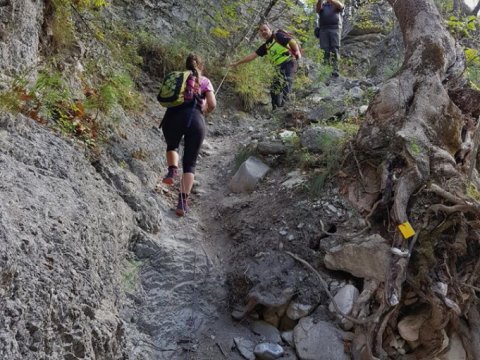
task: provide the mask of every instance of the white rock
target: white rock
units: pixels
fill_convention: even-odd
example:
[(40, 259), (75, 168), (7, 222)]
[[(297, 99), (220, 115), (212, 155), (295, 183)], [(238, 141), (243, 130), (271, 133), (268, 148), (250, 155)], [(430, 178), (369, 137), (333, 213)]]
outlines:
[(254, 190), (260, 179), (261, 179), (265, 176), (269, 169), (269, 167), (255, 157), (251, 156), (242, 164), (236, 173), (231, 180), (229, 184), (230, 190), (236, 193), (245, 192), (250, 192)]
[[(354, 304), (359, 295), (359, 291), (355, 286), (348, 284), (337, 292), (338, 293), (334, 296), (334, 300), (337, 305), (339, 309), (343, 314), (348, 315), (351, 313)], [(332, 301), (329, 305), (329, 310), (332, 312), (336, 312), (336, 311)]]
[(419, 330), (422, 325), (426, 319), (425, 315), (409, 315), (403, 318), (398, 324), (398, 329), (400, 334), (402, 338), (410, 342), (418, 340), (419, 334)]
[(308, 315), (313, 308), (313, 305), (308, 304), (304, 304), (292, 302), (288, 306), (286, 314), (291, 320), (297, 320)]

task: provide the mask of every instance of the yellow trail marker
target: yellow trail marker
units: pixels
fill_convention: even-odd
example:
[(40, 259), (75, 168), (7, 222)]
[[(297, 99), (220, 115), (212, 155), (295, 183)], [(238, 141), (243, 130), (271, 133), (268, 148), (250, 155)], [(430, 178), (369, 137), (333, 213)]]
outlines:
[(415, 231), (411, 225), (408, 221), (407, 221), (399, 225), (398, 226), (398, 227), (404, 238), (407, 239), (415, 235)]

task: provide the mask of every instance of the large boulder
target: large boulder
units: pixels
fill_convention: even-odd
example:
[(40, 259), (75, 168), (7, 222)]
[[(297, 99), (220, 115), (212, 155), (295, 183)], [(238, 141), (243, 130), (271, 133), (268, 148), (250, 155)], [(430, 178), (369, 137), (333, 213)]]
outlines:
[(15, 116), (2, 114), (0, 118), (0, 256), (0, 300), (0, 359), (59, 359), (90, 358), (121, 359), (125, 343), (124, 324), (119, 315), (117, 305), (122, 298), (120, 279), (123, 269), (122, 265), (129, 241), (136, 226), (133, 212), (112, 187), (105, 182), (81, 150), (72, 141), (64, 139), (37, 123), (20, 115)]
[(317, 360), (321, 359), (336, 360), (350, 360), (350, 356), (347, 355), (344, 350), (344, 338), (342, 332), (336, 328), (331, 324), (327, 322), (321, 321), (316, 322), (313, 317), (307, 317), (301, 319), (299, 323), (294, 330), (294, 338), (295, 346), (299, 359), (304, 360)]
[(270, 168), (258, 159), (252, 156), (250, 156), (239, 168), (229, 183), (229, 187), (231, 191), (236, 193), (245, 192), (249, 192), (253, 191), (256, 187), (259, 181), (265, 176), (269, 169)]
[(348, 272), (356, 277), (374, 279), (381, 281), (385, 281), (388, 274), (390, 254), (390, 246), (384, 238), (377, 234), (363, 238), (359, 238), (348, 243), (336, 246), (327, 251), (325, 258), (325, 266), (330, 269), (335, 270), (340, 270)]

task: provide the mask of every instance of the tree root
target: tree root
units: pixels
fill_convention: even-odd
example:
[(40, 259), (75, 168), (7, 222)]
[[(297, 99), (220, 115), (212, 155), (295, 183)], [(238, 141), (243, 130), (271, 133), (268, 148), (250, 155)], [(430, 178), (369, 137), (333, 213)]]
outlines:
[(285, 253), (304, 265), (316, 275), (332, 303), (335, 309), (337, 314), (343, 318), (350, 321), (355, 324), (360, 325), (368, 324), (373, 321), (375, 322), (379, 319), (380, 312), (376, 312), (375, 314), (365, 318), (361, 319), (355, 318), (343, 313), (338, 306), (334, 299), (334, 297), (328, 288), (328, 285), (318, 271), (313, 268), (308, 262), (294, 254), (286, 250)]
[(456, 205), (449, 207), (444, 207), (440, 204), (432, 205), (433, 207), (437, 207), (443, 211), (449, 213), (458, 211), (459, 212), (468, 212), (472, 213), (477, 216), (480, 216), (480, 203), (479, 203), (472, 199), (460, 197), (453, 194), (443, 189), (435, 184), (430, 184), (429, 190), (434, 193), (452, 203)]

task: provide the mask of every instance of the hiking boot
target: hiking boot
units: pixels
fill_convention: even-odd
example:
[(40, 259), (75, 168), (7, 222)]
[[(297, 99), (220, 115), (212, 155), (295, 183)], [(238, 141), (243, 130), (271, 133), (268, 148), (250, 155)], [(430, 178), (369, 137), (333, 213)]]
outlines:
[(166, 175), (163, 179), (162, 181), (164, 184), (171, 185), (174, 183), (174, 179), (178, 174), (178, 168), (174, 167), (169, 167)]
[(178, 201), (176, 209), (176, 215), (179, 216), (183, 216), (189, 211), (188, 202), (188, 195), (186, 194), (180, 193), (178, 197)]

